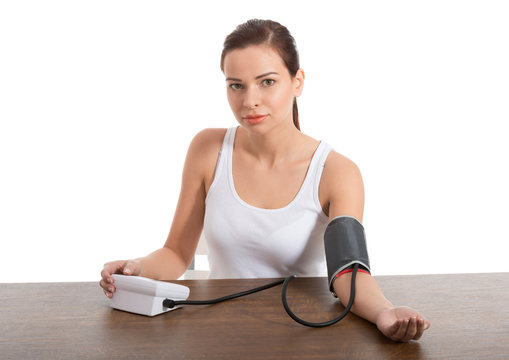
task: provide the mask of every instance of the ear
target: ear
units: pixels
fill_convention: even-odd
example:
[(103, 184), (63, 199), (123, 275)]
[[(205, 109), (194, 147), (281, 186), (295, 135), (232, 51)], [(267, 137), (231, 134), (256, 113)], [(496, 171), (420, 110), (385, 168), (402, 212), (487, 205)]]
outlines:
[(299, 69), (296, 74), (293, 80), (294, 84), (294, 95), (295, 97), (299, 97), (302, 93), (304, 85), (305, 74), (303, 69)]

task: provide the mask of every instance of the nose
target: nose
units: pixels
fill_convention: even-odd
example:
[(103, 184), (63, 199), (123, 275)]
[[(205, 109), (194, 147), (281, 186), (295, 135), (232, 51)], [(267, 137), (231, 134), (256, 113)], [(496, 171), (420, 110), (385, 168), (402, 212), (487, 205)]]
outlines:
[(261, 100), (259, 91), (255, 86), (251, 86), (246, 89), (246, 90), (244, 94), (243, 104), (246, 108), (250, 109), (257, 108), (260, 104)]

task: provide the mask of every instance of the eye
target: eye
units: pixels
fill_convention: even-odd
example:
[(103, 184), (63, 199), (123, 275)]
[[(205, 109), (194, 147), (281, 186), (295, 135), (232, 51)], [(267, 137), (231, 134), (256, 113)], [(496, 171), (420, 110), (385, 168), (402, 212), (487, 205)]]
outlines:
[(238, 90), (242, 89), (242, 84), (237, 83), (233, 83), (228, 86), (233, 90)]
[(274, 84), (275, 82), (275, 80), (271, 79), (265, 79), (262, 81), (262, 85), (265, 86), (270, 86)]

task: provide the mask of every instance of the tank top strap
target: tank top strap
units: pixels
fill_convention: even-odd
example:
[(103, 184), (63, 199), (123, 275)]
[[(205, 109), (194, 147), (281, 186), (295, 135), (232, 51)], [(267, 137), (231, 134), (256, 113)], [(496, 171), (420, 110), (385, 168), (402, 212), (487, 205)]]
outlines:
[(229, 128), (228, 128), (224, 138), (222, 149), (223, 150), (227, 149), (226, 150), (225, 152), (228, 158), (233, 151), (234, 141), (236, 133), (238, 127), (231, 127)]
[(222, 168), (227, 164), (233, 150), (234, 139), (237, 127), (228, 128), (224, 137), (223, 141), (218, 157), (218, 163), (216, 167), (216, 171), (215, 176), (216, 177), (221, 174)]
[(236, 131), (236, 127), (231, 127), (233, 128), (228, 128), (224, 137), (222, 145), (219, 152), (214, 175), (214, 178), (208, 192), (206, 198), (206, 202), (208, 198), (210, 193), (212, 192), (219, 182), (227, 182), (228, 175), (227, 172), (228, 159), (233, 149), (233, 143)]
[(322, 144), (320, 151), (321, 149), (319, 156), (318, 164), (322, 169), (320, 172), (322, 171), (324, 166), (327, 158), (329, 154), (333, 149), (333, 147), (327, 143), (322, 141), (321, 142), (321, 146)]
[(233, 127), (229, 128), (226, 131), (226, 135), (224, 136), (223, 147), (226, 145), (232, 152), (233, 150), (233, 143), (235, 140), (235, 135), (237, 132), (238, 125)]
[(327, 143), (322, 141), (318, 149), (319, 153), (315, 154), (317, 160), (315, 164), (315, 168), (311, 174), (313, 175), (312, 188), (313, 200), (315, 204), (317, 211), (324, 216), (326, 216), (323, 211), (319, 198), (319, 187), (321, 178), (327, 157), (333, 149), (333, 147)]

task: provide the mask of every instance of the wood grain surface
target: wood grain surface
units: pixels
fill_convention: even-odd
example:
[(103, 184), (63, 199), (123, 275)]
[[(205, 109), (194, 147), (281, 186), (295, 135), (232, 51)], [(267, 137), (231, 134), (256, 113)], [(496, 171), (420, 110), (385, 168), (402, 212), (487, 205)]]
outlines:
[[(509, 359), (509, 273), (433, 275), (376, 277), (386, 296), (397, 305), (406, 305), (416, 308), (431, 320), (432, 325), (419, 342), (395, 343), (383, 337), (374, 325), (352, 314), (334, 326), (318, 329), (305, 327), (293, 321), (286, 313), (281, 303), (281, 286), (241, 298), (210, 306), (189, 306), (153, 317), (148, 317), (112, 309), (97, 283), (58, 283), (0, 284), (0, 359), (350, 359)], [(296, 278), (290, 285), (288, 293), (289, 304), (298, 315), (310, 321), (325, 321), (337, 316), (344, 308), (327, 292), (326, 278)], [(191, 288), (191, 299), (197, 300), (214, 298), (249, 289), (270, 282), (275, 279), (227, 279), (221, 280), (186, 280), (176, 281)]]

